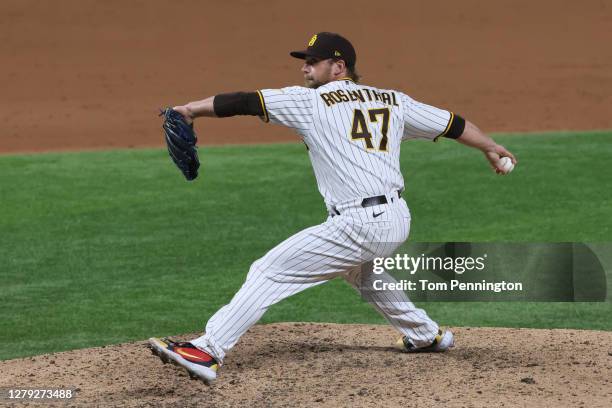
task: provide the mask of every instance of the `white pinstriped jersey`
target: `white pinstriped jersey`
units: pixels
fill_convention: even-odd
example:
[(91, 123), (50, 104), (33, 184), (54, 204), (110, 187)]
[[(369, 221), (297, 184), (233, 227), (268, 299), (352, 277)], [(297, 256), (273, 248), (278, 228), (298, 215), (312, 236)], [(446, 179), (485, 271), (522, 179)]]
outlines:
[(404, 182), (399, 163), (400, 144), (404, 139), (419, 138), (434, 140), (447, 132), (454, 118), (454, 113), (415, 101), (404, 93), (357, 84), (348, 79), (340, 79), (315, 89), (298, 86), (275, 89), (264, 89), (259, 92), (264, 108), (264, 120), (292, 128), (301, 136), (308, 149), (319, 190), (325, 201), (329, 206), (356, 199), (386, 194), (394, 190), (404, 190)]
[[(396, 280), (386, 272), (381, 275), (373, 274), (371, 261), (378, 257), (389, 257), (409, 235), (411, 215), (405, 200), (396, 196), (394, 190), (403, 190), (403, 178), (400, 171), (399, 158), (401, 141), (410, 138), (434, 139), (450, 130), (454, 116), (450, 112), (416, 102), (401, 92), (364, 86), (342, 79), (318, 88), (292, 87), (258, 91), (264, 111), (264, 120), (290, 127), (298, 132), (307, 146), (319, 189), (329, 207), (337, 207), (323, 223), (300, 231), (283, 241), (252, 264), (245, 282), (230, 302), (214, 314), (207, 323), (204, 335), (192, 340), (192, 344), (213, 356), (221, 363), (230, 349), (234, 347), (242, 335), (260, 319), (268, 308), (288, 297), (337, 277), (342, 277), (362, 294), (397, 330), (417, 347), (429, 346), (438, 334), (439, 326), (411, 302), (405, 292), (368, 290), (376, 279), (397, 285)], [(390, 199), (386, 203), (363, 207), (358, 199), (386, 194)]]

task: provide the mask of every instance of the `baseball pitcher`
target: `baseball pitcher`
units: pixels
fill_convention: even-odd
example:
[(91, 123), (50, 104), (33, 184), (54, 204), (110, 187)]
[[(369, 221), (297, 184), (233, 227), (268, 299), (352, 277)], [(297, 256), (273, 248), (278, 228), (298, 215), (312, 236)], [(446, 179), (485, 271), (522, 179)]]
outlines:
[[(374, 258), (390, 256), (408, 238), (411, 219), (410, 211), (403, 197), (404, 185), (399, 159), (401, 142), (413, 138), (436, 140), (443, 136), (482, 151), (497, 174), (507, 174), (509, 168), (504, 163), (517, 164), (514, 156), (468, 121), (452, 112), (418, 102), (402, 92), (360, 84), (356, 68), (356, 53), (350, 41), (337, 34), (322, 31), (311, 38), (305, 50), (290, 52), (291, 56), (303, 60), (302, 70), (305, 85), (245, 92), (225, 93), (176, 107), (165, 113), (167, 119), (177, 112), (181, 126), (166, 123), (164, 128), (192, 130), (192, 121), (199, 117), (228, 117), (238, 115), (258, 116), (265, 121), (286, 126), (295, 130), (307, 147), (319, 190), (326, 204), (328, 216), (324, 222), (299, 232), (279, 244), (251, 265), (245, 282), (230, 302), (211, 317), (202, 336), (187, 342), (176, 342), (169, 339), (150, 338), (149, 346), (164, 362), (171, 361), (186, 369), (191, 376), (209, 383), (215, 379), (226, 355), (248, 329), (258, 321), (270, 306), (292, 295), (340, 276), (358, 290), (374, 280), (371, 263)], [(407, 352), (442, 352), (454, 346), (453, 333), (442, 329), (400, 291), (387, 292), (367, 290), (362, 295), (402, 334), (397, 346)], [(182, 159), (171, 151), (173, 159), (192, 171), (185, 174), (189, 180), (197, 175), (197, 159)], [(383, 274), (374, 278), (392, 281), (391, 275)], [(169, 141), (169, 151), (178, 145)]]

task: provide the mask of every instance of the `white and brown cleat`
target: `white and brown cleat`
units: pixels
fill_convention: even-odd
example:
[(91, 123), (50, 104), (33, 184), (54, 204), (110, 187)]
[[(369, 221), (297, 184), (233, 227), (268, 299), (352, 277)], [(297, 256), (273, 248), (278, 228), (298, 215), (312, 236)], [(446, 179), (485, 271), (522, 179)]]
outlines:
[(430, 345), (422, 347), (416, 347), (406, 336), (399, 339), (396, 344), (395, 347), (399, 349), (403, 352), (411, 353), (426, 352), (443, 352), (453, 347), (454, 347), (454, 334), (449, 330), (444, 331), (440, 330)]

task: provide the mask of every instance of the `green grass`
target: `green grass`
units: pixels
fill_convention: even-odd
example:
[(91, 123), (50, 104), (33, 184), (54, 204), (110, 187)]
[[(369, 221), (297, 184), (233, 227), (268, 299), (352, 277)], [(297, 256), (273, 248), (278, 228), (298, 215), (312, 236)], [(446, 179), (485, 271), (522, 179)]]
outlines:
[[(0, 359), (200, 330), (209, 316), (228, 301), (240, 286), (252, 262), (282, 240), (301, 229), (325, 220), (325, 213), (303, 144), (202, 148), (202, 176), (192, 184), (184, 181), (162, 149), (0, 156)], [(411, 142), (403, 144), (402, 165), (406, 180), (406, 194), (413, 216), (412, 241), (612, 241), (612, 206), (610, 174), (611, 132), (528, 135), (501, 135), (496, 138), (517, 154), (520, 163), (510, 177), (494, 176), (479, 153), (447, 140), (439, 143)], [(471, 303), (422, 303), (434, 318), (446, 325), (577, 328), (612, 330), (612, 303)], [(341, 281), (334, 281), (295, 296), (274, 307), (264, 316), (263, 322), (300, 321), (383, 323), (380, 317)]]

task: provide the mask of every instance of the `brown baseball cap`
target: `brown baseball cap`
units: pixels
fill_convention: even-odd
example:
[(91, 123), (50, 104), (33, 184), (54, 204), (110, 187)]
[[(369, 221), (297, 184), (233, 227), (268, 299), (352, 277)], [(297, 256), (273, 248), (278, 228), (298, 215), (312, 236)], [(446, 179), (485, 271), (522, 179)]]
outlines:
[(356, 53), (351, 43), (345, 38), (338, 34), (329, 32), (321, 32), (312, 36), (309, 42), (306, 50), (289, 52), (291, 56), (296, 58), (303, 59), (310, 57), (321, 58), (326, 59), (331, 58), (344, 60), (347, 66), (351, 68), (355, 66), (356, 60)]

